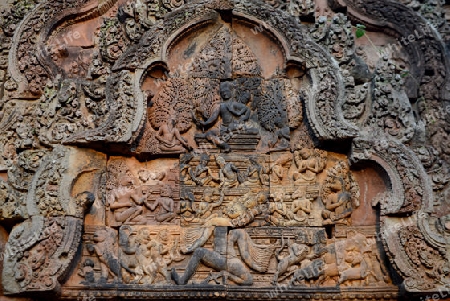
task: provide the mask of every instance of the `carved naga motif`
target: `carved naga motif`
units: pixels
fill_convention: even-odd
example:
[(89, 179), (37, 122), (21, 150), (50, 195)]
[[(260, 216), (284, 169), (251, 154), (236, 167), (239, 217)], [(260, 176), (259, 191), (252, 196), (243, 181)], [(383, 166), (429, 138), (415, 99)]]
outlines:
[[(9, 293), (14, 294), (32, 291), (46, 291), (59, 289), (61, 281), (66, 277), (74, 259), (80, 242), (84, 216), (90, 209), (96, 199), (96, 192), (93, 185), (101, 177), (103, 155), (90, 151), (80, 151), (75, 149), (59, 146), (52, 152), (33, 152), (29, 151), (20, 156), (19, 166), (29, 171), (34, 171), (30, 176), (30, 181), (26, 184), (25, 196), (17, 197), (17, 210), (26, 220), (14, 227), (5, 247), (5, 255), (3, 277), (5, 290)], [(4, 214), (3, 218), (8, 219), (13, 218)], [(73, 161), (76, 156), (81, 162)], [(22, 201), (26, 206), (21, 206)]]

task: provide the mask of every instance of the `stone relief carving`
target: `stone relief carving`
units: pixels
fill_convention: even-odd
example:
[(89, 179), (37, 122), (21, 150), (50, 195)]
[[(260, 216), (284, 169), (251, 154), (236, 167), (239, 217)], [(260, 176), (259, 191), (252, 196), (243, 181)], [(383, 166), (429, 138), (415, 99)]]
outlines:
[[(39, 219), (35, 218), (28, 223), (22, 224), (14, 229), (13, 235), (14, 239), (9, 246), (16, 253), (8, 254), (4, 261), (7, 268), (3, 271), (4, 278), (8, 279), (6, 283), (8, 291), (16, 293), (24, 291), (39, 291), (51, 289), (59, 286), (58, 279), (66, 270), (75, 254), (76, 247), (82, 230), (82, 224), (80, 220), (72, 217), (64, 218), (65, 217), (43, 218)], [(36, 230), (42, 233), (37, 235)]]
[(107, 214), (107, 223), (111, 226), (118, 226), (128, 224), (132, 225), (163, 224), (177, 223), (177, 215), (179, 204), (179, 200), (178, 193), (179, 189), (178, 182), (178, 176), (174, 173), (177, 163), (172, 160), (164, 162), (166, 165), (163, 170), (159, 170), (158, 173), (152, 173), (152, 166), (146, 166), (134, 160), (128, 160), (118, 157), (116, 157), (107, 164), (108, 175), (106, 185), (106, 202), (105, 206)]
[[(85, 291), (101, 298), (169, 299), (185, 297), (236, 299), (279, 299), (314, 293), (315, 299), (397, 299), (406, 294), (397, 288), (403, 284), (408, 292), (434, 292), (448, 286), (448, 217), (449, 173), (448, 128), (447, 31), (440, 4), (431, 3), (433, 12), (415, 1), (275, 1), (241, 0), (220, 1), (112, 0), (93, 4), (87, 1), (15, 1), (0, 21), (2, 48), (0, 55), (0, 223), (11, 229), (4, 254), (2, 279), (5, 293), (14, 296), (50, 292), (72, 301)], [(382, 40), (411, 35), (428, 19), (437, 29), (379, 59), (368, 58), (367, 45), (354, 37), (355, 24), (364, 23), (368, 31), (377, 29)], [(65, 45), (54, 45), (58, 38), (78, 29), (84, 32), (78, 41), (65, 40)], [(400, 278), (391, 277), (393, 268)]]

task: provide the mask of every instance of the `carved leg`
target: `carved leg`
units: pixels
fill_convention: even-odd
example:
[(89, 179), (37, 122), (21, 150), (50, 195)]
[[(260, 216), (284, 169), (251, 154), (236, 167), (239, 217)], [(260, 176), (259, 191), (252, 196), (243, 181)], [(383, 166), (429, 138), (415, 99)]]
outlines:
[(171, 276), (175, 283), (179, 285), (185, 285), (188, 281), (193, 275), (195, 273), (200, 262), (211, 268), (215, 269), (217, 271), (221, 271), (226, 270), (226, 258), (218, 253), (204, 248), (197, 248), (194, 252), (185, 270), (184, 275), (180, 277), (176, 272), (176, 271), (173, 267), (171, 271)]
[(251, 243), (251, 239), (245, 230), (241, 229), (236, 229), (229, 232), (227, 246), (228, 247), (227, 252), (228, 256), (237, 257), (233, 248), (234, 244), (237, 243), (241, 257), (251, 268), (257, 271), (263, 271), (263, 268), (257, 263), (251, 259), (251, 255), (249, 249), (249, 244)]
[(225, 282), (227, 276), (225, 275), (226, 271), (223, 271), (219, 272), (210, 272), (210, 273), (206, 279), (201, 282), (204, 284), (209, 284), (209, 282), (214, 281), (215, 284), (226, 284), (226, 280)]
[(172, 213), (171, 212), (166, 220), (166, 222), (170, 222), (171, 221), (175, 218), (176, 218), (177, 214), (173, 212)]
[(148, 284), (152, 284), (154, 281), (157, 275), (157, 269), (158, 269), (155, 262), (153, 262), (147, 266), (145, 272), (146, 275), (145, 278), (148, 279)]
[(302, 272), (302, 270), (300, 270), (295, 272), (293, 277), (290, 282), (290, 285), (294, 285), (295, 282), (299, 283), (298, 284), (298, 286), (304, 287), (306, 286), (305, 281), (305, 277)]
[(218, 147), (224, 150), (224, 152), (229, 152), (231, 149), (229, 145), (224, 141), (219, 138), (216, 132), (212, 131), (209, 131), (205, 133), (205, 137), (208, 141), (212, 143)]
[(173, 261), (178, 262), (184, 259), (184, 258), (180, 253), (179, 246), (179, 238), (176, 238), (174, 243), (171, 248), (169, 252), (170, 258)]
[(119, 222), (125, 223), (129, 221), (139, 214), (140, 214), (139, 210), (139, 208), (142, 213), (142, 208), (138, 207), (131, 207), (120, 213), (116, 212), (115, 212), (114, 216), (116, 221)]
[(133, 207), (135, 210), (135, 212), (131, 214), (131, 216), (130, 217), (126, 219), (124, 223), (128, 223), (129, 222), (139, 215), (143, 212), (143, 210), (141, 206), (137, 206), (139, 207)]
[(191, 247), (184, 249), (186, 250), (181, 250), (182, 253), (185, 254), (192, 252), (198, 248), (203, 246), (209, 238), (213, 232), (214, 231), (214, 227), (207, 227), (206, 229), (205, 227), (201, 237), (193, 243)]
[(278, 278), (279, 274), (278, 272), (275, 272), (273, 279), (271, 283), (271, 284), (275, 286), (278, 282)]
[(276, 226), (279, 225), (280, 222), (279, 219), (273, 216), (269, 215), (267, 215), (265, 219), (266, 221), (272, 225)]
[(288, 258), (285, 258), (279, 262), (277, 267), (277, 271), (275, 272), (273, 280), (272, 279), (272, 284), (275, 285), (277, 284), (279, 275), (283, 275), (287, 270), (289, 266)]
[(158, 271), (164, 278), (168, 283), (170, 283), (171, 277), (167, 270), (167, 265), (164, 261), (164, 259), (161, 259), (162, 263), (161, 261), (158, 265)]
[(176, 214), (172, 212), (167, 212), (169, 213), (160, 214), (155, 216), (155, 220), (159, 222), (169, 222), (176, 217)]
[(101, 262), (100, 261), (101, 271), (101, 275), (100, 282), (107, 282), (108, 276), (110, 272), (109, 268), (108, 267), (105, 263)]

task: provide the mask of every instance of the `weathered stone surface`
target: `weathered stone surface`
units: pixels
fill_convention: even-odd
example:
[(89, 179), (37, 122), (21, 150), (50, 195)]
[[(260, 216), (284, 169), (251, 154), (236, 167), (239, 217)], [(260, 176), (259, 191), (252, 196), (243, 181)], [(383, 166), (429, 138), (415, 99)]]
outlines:
[(448, 7), (445, 1), (267, 0), (122, 0), (86, 1), (14, 0), (0, 6), (0, 223), (3, 300), (21, 298), (86, 299), (232, 299), (397, 300), (441, 293), (449, 288), (450, 242), (448, 238), (450, 207), (450, 83)]

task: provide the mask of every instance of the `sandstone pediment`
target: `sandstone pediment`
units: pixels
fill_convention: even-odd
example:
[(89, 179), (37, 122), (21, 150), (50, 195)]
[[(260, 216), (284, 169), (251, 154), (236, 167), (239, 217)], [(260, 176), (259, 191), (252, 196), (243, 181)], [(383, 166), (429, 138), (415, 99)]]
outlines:
[[(6, 297), (73, 299), (284, 299), (395, 300), (445, 291), (449, 284), (448, 273), (449, 159), (447, 21), (407, 3), (384, 1), (333, 1), (185, 0), (67, 1), (15, 2), (0, 23), (6, 47), (1, 53), (0, 132), (0, 223), (3, 235), (3, 291)], [(447, 6), (435, 4), (434, 11), (444, 11)], [(429, 31), (425, 18), (437, 27)]]

